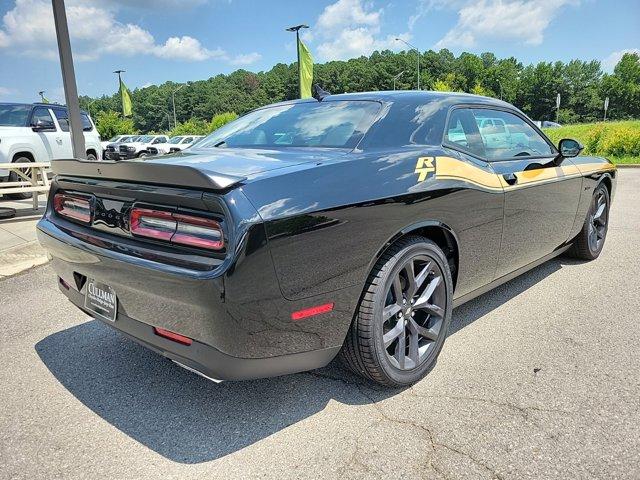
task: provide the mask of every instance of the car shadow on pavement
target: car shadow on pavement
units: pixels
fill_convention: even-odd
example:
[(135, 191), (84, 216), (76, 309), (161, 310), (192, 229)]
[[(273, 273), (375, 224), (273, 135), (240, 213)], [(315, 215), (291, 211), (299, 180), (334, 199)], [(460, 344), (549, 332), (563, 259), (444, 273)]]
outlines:
[[(371, 384), (343, 369), (335, 362), (325, 368), (311, 372), (261, 380), (215, 384), (181, 368), (94, 320), (53, 334), (38, 342), (35, 348), (39, 356), (58, 381), (81, 402), (106, 421), (149, 448), (169, 459), (180, 463), (193, 464), (217, 459), (246, 447), (323, 410), (330, 400), (351, 405), (374, 403), (399, 393), (401, 389), (384, 389)], [(561, 268), (566, 259), (555, 259), (472, 301), (455, 310), (449, 334), (453, 334)]]

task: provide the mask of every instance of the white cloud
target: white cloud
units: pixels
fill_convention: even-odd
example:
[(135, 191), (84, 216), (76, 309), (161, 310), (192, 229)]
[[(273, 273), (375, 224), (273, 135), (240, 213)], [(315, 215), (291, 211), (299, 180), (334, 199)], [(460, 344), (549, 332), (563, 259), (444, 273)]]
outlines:
[(457, 24), (436, 44), (436, 48), (458, 47), (469, 48), (476, 46), (479, 39), (485, 41), (508, 40), (519, 42), (528, 45), (538, 45), (542, 43), (546, 29), (562, 7), (579, 4), (579, 0), (474, 0), (466, 2), (459, 11)]
[[(115, 2), (104, 0), (67, 0), (67, 13), (72, 41), (74, 59), (81, 61), (95, 60), (105, 54), (128, 56), (144, 54), (152, 55), (165, 59), (189, 61), (201, 61), (211, 59), (230, 60), (225, 51), (219, 48), (209, 49), (203, 46), (200, 41), (190, 36), (170, 37), (163, 43), (158, 43), (150, 32), (136, 24), (119, 22), (116, 18)], [(14, 7), (5, 14), (0, 25), (0, 48), (6, 48), (13, 52), (34, 57), (54, 60), (58, 58), (57, 46), (51, 4), (48, 0), (16, 0)]]
[(306, 34), (307, 39), (313, 39), (316, 35), (321, 39), (317, 49), (318, 54), (322, 60), (346, 59), (363, 55), (368, 55), (375, 50), (392, 49), (401, 49), (405, 46), (395, 40), (396, 36), (408, 41), (411, 35), (407, 33), (392, 35), (380, 36), (381, 28), (383, 9), (373, 10), (371, 4), (365, 3), (361, 0), (339, 0), (326, 7), (319, 17), (314, 28), (315, 35)]
[(245, 54), (241, 54), (234, 57), (231, 61), (232, 64), (237, 65), (249, 65), (254, 63), (258, 61), (262, 58), (262, 55), (256, 52)]
[(640, 49), (636, 48), (631, 48), (629, 49), (625, 49), (618, 51), (613, 52), (601, 62), (604, 71), (608, 72), (612, 72), (625, 53), (635, 53), (640, 55)]
[(207, 49), (203, 47), (199, 40), (189, 36), (172, 37), (167, 40), (164, 45), (155, 47), (153, 51), (155, 55), (162, 58), (186, 60), (191, 61), (200, 61), (212, 58), (227, 58), (226, 52), (219, 48), (212, 50)]
[(4, 96), (8, 96), (14, 92), (12, 89), (0, 86), (0, 97)]
[(413, 30), (417, 22), (423, 17), (433, 10), (447, 8), (460, 8), (465, 2), (465, 0), (419, 0), (417, 6), (415, 13), (409, 17), (408, 26), (409, 30)]

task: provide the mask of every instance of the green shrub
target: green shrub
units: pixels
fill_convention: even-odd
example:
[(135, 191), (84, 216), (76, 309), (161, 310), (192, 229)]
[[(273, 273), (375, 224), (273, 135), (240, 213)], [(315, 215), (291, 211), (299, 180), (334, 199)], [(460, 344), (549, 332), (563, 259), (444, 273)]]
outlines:
[(209, 125), (209, 133), (236, 119), (239, 116), (234, 112), (223, 112), (223, 113), (215, 115), (212, 119)]
[(561, 138), (572, 138), (581, 142), (585, 147), (584, 154), (591, 155), (617, 157), (640, 157), (640, 121), (624, 121), (620, 122), (601, 122), (589, 124), (579, 124), (553, 129), (544, 129), (547, 135), (556, 145)]
[(122, 117), (119, 113), (112, 111), (104, 111), (99, 112), (95, 120), (96, 128), (102, 140), (108, 140), (117, 135), (134, 134), (136, 133), (133, 121), (131, 118)]

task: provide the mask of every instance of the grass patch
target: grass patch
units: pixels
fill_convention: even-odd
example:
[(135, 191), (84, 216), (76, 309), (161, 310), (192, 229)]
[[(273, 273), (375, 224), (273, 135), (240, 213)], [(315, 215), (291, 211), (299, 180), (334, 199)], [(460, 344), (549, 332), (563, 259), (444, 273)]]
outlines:
[(553, 129), (544, 129), (545, 133), (556, 144), (563, 138), (572, 138), (578, 140), (585, 146), (584, 155), (603, 156), (618, 164), (629, 164), (640, 163), (640, 120), (631, 120), (633, 121), (603, 122), (571, 125)]

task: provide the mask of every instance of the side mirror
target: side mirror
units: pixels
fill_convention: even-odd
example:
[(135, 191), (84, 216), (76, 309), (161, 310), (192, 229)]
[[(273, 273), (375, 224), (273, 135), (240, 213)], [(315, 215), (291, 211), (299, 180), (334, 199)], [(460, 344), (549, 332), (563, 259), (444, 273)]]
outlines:
[(55, 126), (53, 122), (54, 121), (50, 121), (39, 119), (36, 123), (31, 125), (33, 132), (48, 131), (55, 131)]
[(578, 156), (584, 148), (581, 143), (573, 139), (561, 139), (558, 148), (561, 156), (564, 158), (570, 158)]

